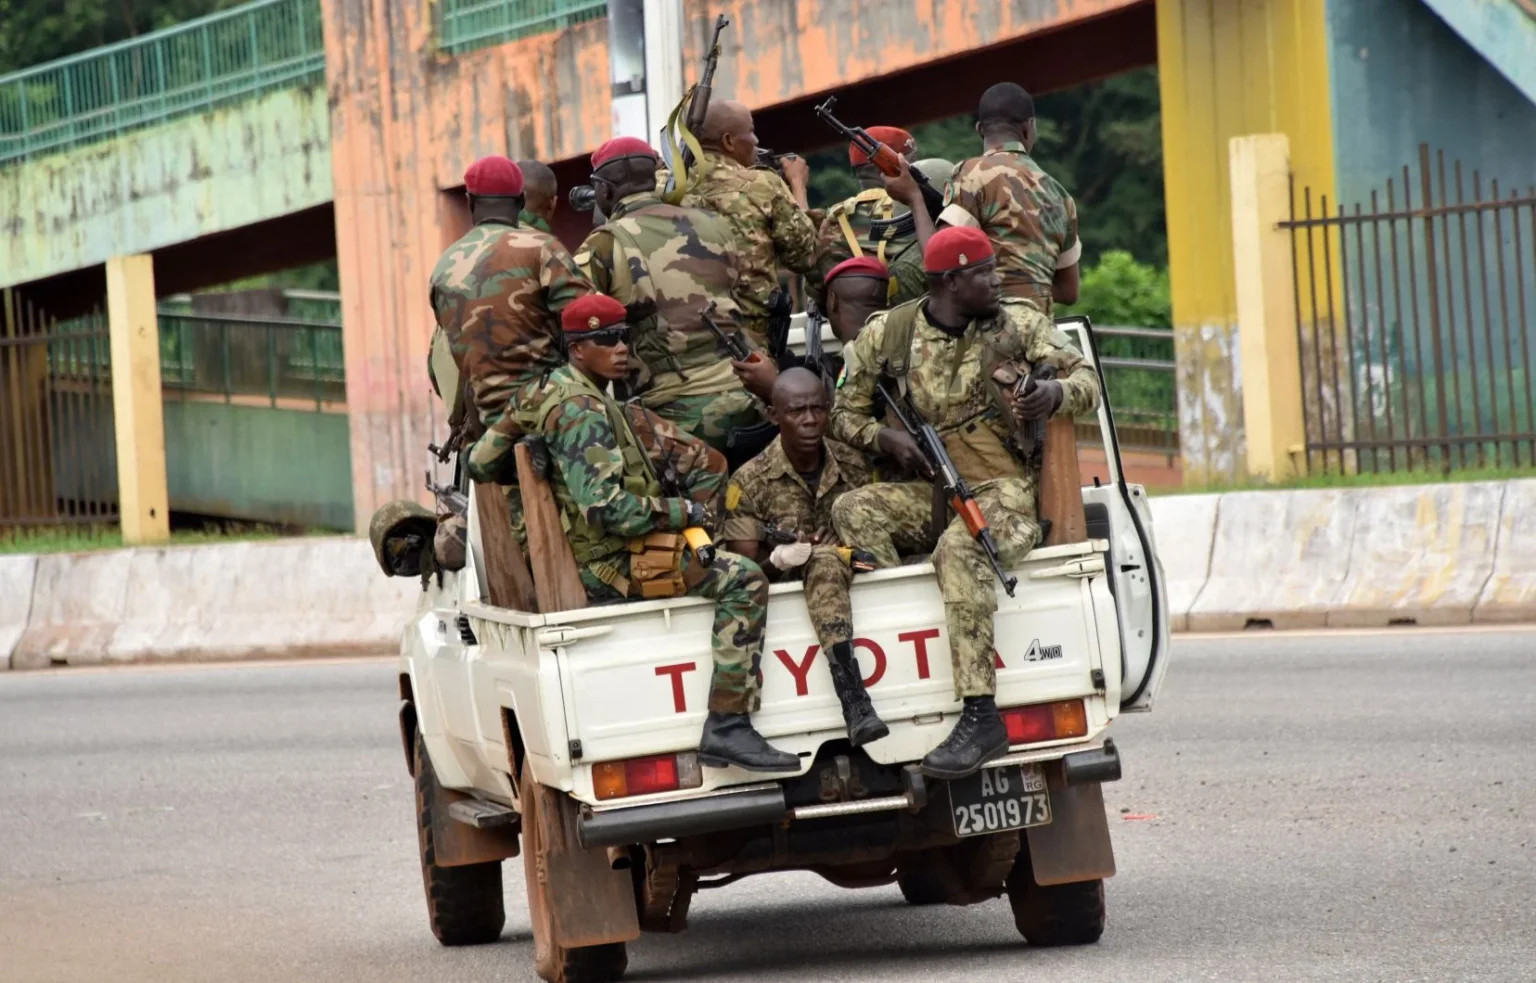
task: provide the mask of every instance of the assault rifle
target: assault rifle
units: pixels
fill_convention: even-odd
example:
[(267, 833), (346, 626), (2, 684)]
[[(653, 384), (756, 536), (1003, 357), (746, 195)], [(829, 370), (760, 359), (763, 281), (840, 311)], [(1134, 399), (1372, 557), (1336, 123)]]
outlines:
[(792, 299), (789, 290), (779, 287), (772, 291), (767, 304), (768, 314), (766, 329), (767, 356), (782, 368), (788, 348), (788, 338), (792, 317)]
[[(902, 173), (902, 163), (899, 155), (888, 146), (873, 137), (862, 127), (848, 127), (833, 114), (837, 96), (829, 96), (825, 102), (815, 107), (816, 116), (863, 152), (876, 167), (887, 176), (896, 177)], [(912, 177), (918, 185), (930, 215), (936, 222), (944, 207), (942, 191), (935, 188), (922, 171), (911, 167), (909, 161), (909, 169)]]
[(717, 304), (712, 300), (707, 308), (701, 313), (701, 321), (716, 337), (723, 351), (736, 361), (751, 362), (762, 358), (748, 344), (739, 331), (726, 332), (713, 317)]
[(439, 485), (433, 481), (431, 471), (425, 472), (425, 487), (434, 494), (439, 504), (453, 513), (462, 516), (467, 515), (468, 499), (465, 493), (450, 485)]
[(684, 97), (686, 108), (681, 104), (673, 111), (664, 129), (663, 152), (670, 171), (663, 197), (669, 203), (676, 204), (687, 190), (689, 182), (689, 171), (698, 163), (695, 151), (698, 146), (697, 133), (702, 130), (711, 96), (713, 82), (720, 55), (720, 36), (731, 21), (722, 13), (717, 17), (710, 46), (704, 60), (704, 66), (700, 79)]
[[(658, 471), (657, 480), (666, 496), (691, 500), (688, 489), (683, 481), (677, 465), (677, 449), (675, 443), (669, 442), (663, 447), (663, 439), (650, 424), (650, 444), (662, 452), (663, 467)], [(708, 531), (700, 526), (690, 526), (683, 530), (684, 539), (692, 550), (701, 567), (707, 568), (713, 564), (716, 557), (716, 547)]]
[[(837, 551), (842, 561), (856, 573), (871, 572), (877, 568), (874, 556), (868, 551), (858, 548), (838, 546)], [(764, 522), (764, 540), (772, 545), (789, 545), (799, 541), (799, 535), (792, 531), (786, 530), (772, 522)]]
[(906, 395), (899, 396), (884, 379), (877, 385), (888, 406), (902, 426), (914, 439), (933, 472), (937, 487), (941, 489), (949, 504), (962, 519), (973, 538), (981, 547), (997, 577), (1010, 597), (1014, 595), (1017, 579), (1004, 571), (992, 532), (975, 499), (974, 495), (950, 457), (938, 432), (922, 416)]

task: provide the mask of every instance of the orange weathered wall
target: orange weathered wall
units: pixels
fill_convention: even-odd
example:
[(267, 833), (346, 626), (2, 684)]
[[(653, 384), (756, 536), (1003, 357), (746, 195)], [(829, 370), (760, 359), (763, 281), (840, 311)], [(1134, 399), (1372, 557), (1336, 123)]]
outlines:
[[(362, 527), (378, 504), (395, 497), (418, 498), (435, 409), (424, 369), (432, 322), (425, 285), (439, 252), (463, 231), (464, 212), (441, 193), (458, 186), (466, 163), (491, 152), (556, 162), (583, 156), (611, 134), (606, 20), (451, 57), (437, 53), (430, 31), (429, 5), (421, 0), (323, 0), (331, 106), (337, 251), (343, 296), (355, 514)], [(731, 17), (715, 91), (760, 109), (998, 49), (985, 81), (1013, 79), (1038, 90), (1083, 81), (1069, 73), (1115, 70), (1150, 60), (1151, 18), (1122, 22), (1120, 34), (1088, 46), (1093, 56), (1063, 57), (1060, 70), (1043, 58), (1021, 58), (1004, 48), (1136, 8), (1151, 9), (1148, 0), (1063, 0), (1025, 5), (1002, 0), (731, 0), (711, 3), (687, 0), (685, 50), (695, 66), (716, 13)], [(914, 81), (904, 89), (866, 91), (860, 105), (882, 109), (883, 122), (911, 122), (973, 104), (980, 82), (950, 94), (959, 102), (938, 103)], [(926, 99), (919, 109), (904, 113), (905, 95)]]

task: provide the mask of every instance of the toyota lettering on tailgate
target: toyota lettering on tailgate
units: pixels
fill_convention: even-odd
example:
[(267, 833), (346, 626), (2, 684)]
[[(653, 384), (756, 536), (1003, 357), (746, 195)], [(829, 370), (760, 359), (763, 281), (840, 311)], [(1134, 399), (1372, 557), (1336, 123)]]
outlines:
[[(911, 657), (919, 680), (932, 678), (929, 643), (941, 637), (941, 629), (929, 628), (899, 633), (896, 637), (902, 649), (893, 651), (892, 657)], [(803, 697), (809, 694), (809, 677), (821, 648), (813, 642), (798, 656), (785, 649), (774, 649), (773, 655), (794, 680), (796, 697)], [(854, 651), (865, 653), (858, 663), (865, 672), (864, 681), (866, 687), (874, 687), (885, 677), (888, 665), (888, 656), (885, 648), (874, 640), (860, 637), (853, 640)], [(688, 712), (684, 675), (699, 670), (699, 663), (692, 661), (657, 666), (654, 670), (656, 676), (669, 682), (674, 711), (679, 714)], [(1037, 662), (1042, 660), (1040, 639), (1036, 639), (1020, 662)], [(1062, 654), (1062, 645), (1046, 646), (1045, 659), (1059, 659)], [(1000, 653), (993, 651), (996, 669), (1007, 668)]]

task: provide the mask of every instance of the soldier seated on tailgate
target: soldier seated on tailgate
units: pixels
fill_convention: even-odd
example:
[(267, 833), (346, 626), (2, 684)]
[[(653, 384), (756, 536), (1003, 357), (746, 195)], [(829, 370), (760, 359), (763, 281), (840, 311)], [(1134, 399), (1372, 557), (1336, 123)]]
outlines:
[(859, 451), (825, 437), (830, 407), (829, 393), (814, 374), (802, 368), (790, 368), (779, 376), (774, 386), (770, 413), (781, 433), (764, 451), (737, 471), (727, 489), (724, 535), (731, 549), (753, 560), (766, 555), (764, 570), (772, 579), (803, 579), (805, 602), (830, 671), (852, 745), (857, 747), (887, 736), (888, 728), (877, 716), (866, 691), (852, 649), (853, 634), (849, 590), (855, 564), (872, 569), (872, 562), (851, 550), (839, 547), (832, 533), (832, 506), (844, 493), (867, 484), (871, 477)]
[[(845, 371), (833, 412), (838, 431), (863, 450), (882, 449), (913, 475), (931, 470), (914, 440), (905, 430), (891, 428), (874, 414), (874, 397), (879, 381), (905, 388), (914, 407), (939, 432), (958, 471), (974, 490), (977, 504), (992, 530), (1004, 567), (1017, 565), (1041, 539), (1036, 500), (1037, 480), (1012, 437), (1012, 420), (1035, 421), (1058, 415), (1068, 418), (1096, 409), (1099, 393), (1096, 373), (1048, 318), (1029, 302), (1002, 298), (995, 251), (983, 232), (964, 227), (939, 230), (926, 244), (929, 296), (875, 315), (845, 353)], [(930, 549), (938, 586), (944, 602), (956, 692), (965, 710), (949, 736), (921, 762), (925, 776), (952, 780), (967, 777), (1007, 751), (1008, 736), (995, 704), (994, 635), (997, 587), (985, 554), (958, 516), (940, 532), (934, 529), (932, 480), (871, 484), (839, 498), (832, 512), (838, 537), (871, 550), (881, 567), (899, 565), (901, 555)], [(992, 369), (1006, 365), (1028, 370), (1048, 363), (1057, 374), (1019, 397), (999, 389)]]
[(561, 317), (569, 362), (550, 374), (528, 421), (544, 438), (552, 465), (550, 480), (588, 596), (598, 602), (691, 595), (715, 601), (713, 632), (714, 671), (699, 755), (704, 764), (717, 767), (733, 765), (751, 771), (799, 771), (799, 757), (773, 748), (753, 727), (748, 716), (757, 709), (768, 584), (755, 562), (724, 550), (707, 557), (686, 546), (685, 530), (712, 525), (711, 510), (687, 493), (702, 476), (718, 481), (719, 473), (696, 468), (679, 478), (690, 487), (666, 489), (628, 418), (604, 390), (611, 381), (624, 378), (629, 371), (628, 327), (625, 308), (611, 297), (593, 295), (568, 305)]

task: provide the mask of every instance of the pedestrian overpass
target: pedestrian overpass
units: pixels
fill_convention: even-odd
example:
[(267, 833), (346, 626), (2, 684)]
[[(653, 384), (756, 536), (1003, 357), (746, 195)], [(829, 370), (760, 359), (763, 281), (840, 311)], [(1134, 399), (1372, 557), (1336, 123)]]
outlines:
[[(154, 298), (334, 256), (341, 274), (349, 469), (357, 523), (384, 499), (417, 495), (432, 406), (423, 375), (429, 318), (423, 287), (435, 258), (468, 224), (458, 187), (465, 162), (491, 151), (551, 161), (564, 186), (585, 179), (584, 157), (613, 131), (607, 4), (598, 0), (261, 0), (238, 8), (0, 79), (0, 286), (51, 316), (64, 318), (104, 309), (152, 318)], [(1242, 444), (1226, 146), (1229, 137), (1263, 131), (1290, 135), (1292, 174), (1333, 199), (1339, 182), (1352, 186), (1371, 151), (1359, 133), (1380, 135), (1373, 147), (1461, 132), (1469, 120), (1519, 117), (1536, 22), (1512, 0), (1465, 8), (1430, 0), (1068, 0), (1030, 5), (994, 0), (681, 0), (685, 63), (692, 78), (717, 13), (731, 17), (715, 92), (753, 106), (764, 144), (797, 149), (820, 137), (808, 107), (832, 90), (850, 121), (912, 124), (970, 110), (982, 87), (1005, 78), (1042, 93), (1156, 62), (1161, 76), (1166, 189), (1185, 459), (1204, 477), (1238, 470)], [(1420, 77), (1473, 85), (1472, 99), (1399, 82)], [(158, 442), (153, 425), (118, 420), (131, 445)], [(583, 234), (586, 217), (563, 211), (555, 231), (569, 242)], [(1367, 118), (1394, 99), (1413, 104), (1387, 123)], [(1362, 39), (1382, 41), (1372, 56), (1346, 60)], [(1460, 44), (1482, 54), (1458, 62)], [(1378, 104), (1357, 105), (1366, 90)]]

